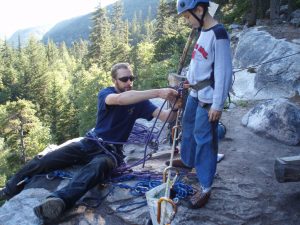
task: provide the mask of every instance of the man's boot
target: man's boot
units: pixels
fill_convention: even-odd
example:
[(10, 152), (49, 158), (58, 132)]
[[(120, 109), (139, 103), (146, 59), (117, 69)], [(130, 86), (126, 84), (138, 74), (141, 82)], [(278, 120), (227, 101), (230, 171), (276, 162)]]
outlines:
[(41, 204), (35, 207), (34, 210), (35, 215), (40, 219), (44, 220), (45, 221), (50, 221), (55, 220), (64, 212), (65, 208), (65, 204), (63, 200), (59, 198), (55, 197), (51, 197), (49, 198), (48, 198)]
[[(189, 170), (192, 170), (192, 168), (187, 166), (183, 163), (181, 159), (174, 159), (172, 162), (172, 166), (174, 167), (181, 168)], [(164, 163), (168, 166), (170, 165), (170, 161), (169, 160)]]
[(189, 202), (189, 203), (188, 207), (192, 209), (196, 209), (201, 208), (204, 206), (205, 206), (209, 199), (211, 194), (211, 190), (205, 191), (201, 188), (201, 189), (197, 191), (194, 195), (190, 197)]

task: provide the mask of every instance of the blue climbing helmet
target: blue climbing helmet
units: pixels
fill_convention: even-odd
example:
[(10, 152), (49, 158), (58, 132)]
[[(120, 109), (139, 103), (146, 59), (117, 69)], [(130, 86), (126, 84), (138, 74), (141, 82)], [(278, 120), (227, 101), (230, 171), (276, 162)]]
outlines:
[(177, 0), (177, 9), (178, 15), (188, 10), (192, 10), (200, 3), (204, 3), (209, 4), (209, 0)]

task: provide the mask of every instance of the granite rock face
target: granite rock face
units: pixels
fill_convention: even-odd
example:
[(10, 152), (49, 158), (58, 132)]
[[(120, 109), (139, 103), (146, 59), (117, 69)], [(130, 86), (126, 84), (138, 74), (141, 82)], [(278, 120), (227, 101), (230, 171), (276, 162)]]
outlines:
[[(273, 37), (261, 27), (255, 27), (253, 28), (245, 29), (241, 32), (233, 35), (232, 39), (234, 40), (234, 50), (233, 63), (235, 72), (235, 81), (233, 85), (234, 98), (246, 100), (255, 100), (270, 99), (284, 97), (291, 97), (300, 92), (300, 54), (295, 54), (300, 52), (300, 45), (286, 41), (283, 39), (277, 39)], [(249, 68), (241, 71), (244, 68)]]
[(262, 134), (268, 137), (274, 138), (279, 141), (289, 145), (296, 145), (300, 143), (300, 107), (299, 107), (285, 99), (276, 99), (274, 100), (269, 100), (261, 103), (252, 108), (242, 119), (242, 124), (247, 127), (254, 131), (255, 133)]

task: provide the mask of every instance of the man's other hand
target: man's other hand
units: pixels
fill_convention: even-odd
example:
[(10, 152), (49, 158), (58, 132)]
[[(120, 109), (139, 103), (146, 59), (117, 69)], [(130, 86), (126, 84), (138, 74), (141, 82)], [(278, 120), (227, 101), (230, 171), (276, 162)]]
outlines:
[(209, 120), (210, 122), (214, 122), (220, 120), (222, 113), (222, 111), (218, 111), (211, 108), (210, 109), (208, 113)]

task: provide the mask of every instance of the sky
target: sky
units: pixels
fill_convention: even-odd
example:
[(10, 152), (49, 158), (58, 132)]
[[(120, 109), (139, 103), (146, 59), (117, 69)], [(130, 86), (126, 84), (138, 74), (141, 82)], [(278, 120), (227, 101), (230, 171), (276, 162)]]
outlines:
[(53, 25), (58, 22), (78, 16), (87, 14), (94, 11), (99, 5), (100, 1), (101, 1), (101, 6), (104, 7), (109, 4), (113, 3), (117, 0), (0, 0), (0, 38), (9, 38), (16, 30), (39, 26), (48, 25)]

